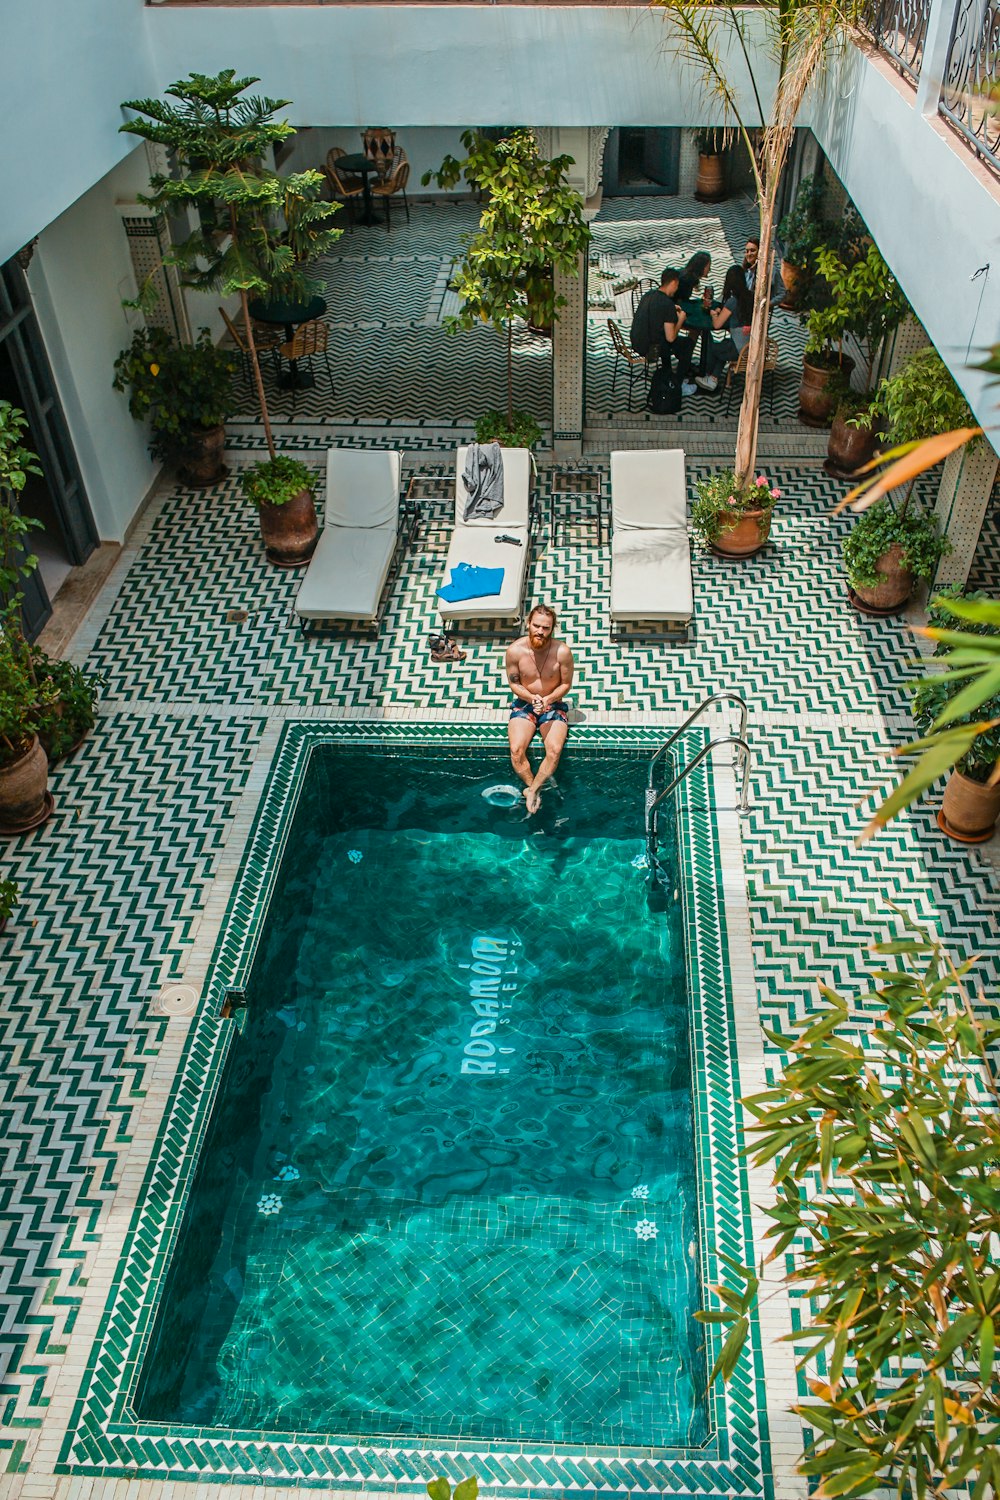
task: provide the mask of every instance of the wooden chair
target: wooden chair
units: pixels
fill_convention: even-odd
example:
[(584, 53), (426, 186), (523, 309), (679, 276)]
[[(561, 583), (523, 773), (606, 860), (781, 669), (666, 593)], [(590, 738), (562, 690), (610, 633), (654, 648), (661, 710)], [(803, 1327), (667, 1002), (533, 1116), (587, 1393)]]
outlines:
[[(778, 343), (772, 338), (768, 336), (764, 367), (764, 374), (770, 376), (769, 387), (769, 414), (773, 416), (775, 371), (778, 363)], [(726, 416), (730, 413), (733, 391), (733, 377), (742, 375), (745, 380), (749, 343), (739, 353), (737, 360), (728, 364), (725, 388), (728, 396), (726, 410)]]
[(378, 197), (382, 198), (385, 208), (387, 230), (391, 228), (390, 219), (390, 198), (397, 193), (401, 193), (408, 223), (410, 218), (406, 189), (411, 166), (403, 152), (394, 166), (389, 176), (372, 184), (371, 191), (373, 198)]
[(353, 202), (362, 196), (364, 189), (362, 179), (342, 173), (337, 164), (346, 153), (339, 147), (333, 147), (328, 151), (325, 165), (320, 169), (326, 178), (330, 194), (331, 201), (339, 201), (343, 203), (347, 211), (349, 226), (353, 229), (354, 217)]
[(373, 127), (363, 130), (362, 137), (364, 154), (376, 163), (380, 180), (389, 176), (396, 159), (395, 132), (386, 127)]
[[(328, 329), (326, 324), (318, 318), (301, 324), (296, 328), (292, 340), (282, 343), (279, 350), (281, 357), (288, 361), (305, 362), (311, 374), (313, 357), (322, 355), (330, 383), (332, 394), (335, 390), (328, 355)], [(293, 414), (299, 386), (292, 383), (292, 412)]]
[[(218, 309), (228, 333), (239, 354), (243, 374), (247, 384), (251, 385), (253, 380), (252, 363), (249, 346), (244, 333), (230, 318), (222, 306)], [(253, 339), (259, 356), (264, 353), (271, 353), (272, 362), (276, 364), (278, 348), (282, 341), (281, 331), (269, 325), (253, 322)]]
[(632, 412), (632, 393), (637, 369), (642, 369), (644, 385), (648, 383), (651, 370), (655, 368), (657, 361), (655, 356), (650, 357), (638, 353), (630, 348), (620, 327), (613, 319), (607, 319), (608, 325), (616, 358), (612, 386), (612, 398), (615, 390), (619, 360), (624, 359), (629, 370), (628, 410)]

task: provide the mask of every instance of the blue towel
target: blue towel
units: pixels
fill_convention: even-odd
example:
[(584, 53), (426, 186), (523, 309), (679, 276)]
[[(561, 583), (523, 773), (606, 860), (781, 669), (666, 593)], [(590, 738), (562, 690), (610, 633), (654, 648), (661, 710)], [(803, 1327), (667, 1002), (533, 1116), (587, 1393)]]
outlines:
[(500, 595), (505, 572), (504, 568), (487, 568), (465, 563), (460, 563), (451, 569), (451, 581), (437, 590), (438, 595), (450, 604), (473, 599)]

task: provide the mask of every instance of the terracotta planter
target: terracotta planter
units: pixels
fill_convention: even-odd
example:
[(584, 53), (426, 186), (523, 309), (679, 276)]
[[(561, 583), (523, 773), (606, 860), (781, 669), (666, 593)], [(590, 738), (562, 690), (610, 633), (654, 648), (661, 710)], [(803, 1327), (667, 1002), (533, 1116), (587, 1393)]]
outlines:
[(853, 585), (852, 590), (853, 600), (862, 611), (878, 615), (886, 615), (896, 613), (904, 606), (913, 591), (914, 581), (912, 573), (901, 566), (902, 544), (895, 542), (878, 561), (875, 567), (881, 581), (874, 586)]
[(801, 296), (807, 276), (806, 270), (783, 259), (780, 265), (780, 275), (786, 294), (780, 306), (786, 308), (795, 308)]
[(196, 487), (206, 487), (217, 482), (226, 475), (228, 471), (223, 461), (225, 442), (225, 429), (222, 423), (214, 427), (197, 431), (190, 436), (180, 468), (180, 475), (184, 482)]
[(720, 532), (717, 538), (711, 545), (714, 552), (722, 556), (743, 557), (753, 555), (764, 547), (768, 539), (773, 511), (769, 508), (743, 512), (739, 516), (731, 512), (720, 513)]
[(839, 376), (848, 381), (854, 366), (854, 361), (846, 355), (837, 363), (813, 362), (808, 355), (803, 357), (803, 375), (799, 395), (799, 419), (807, 425), (818, 427), (830, 427), (837, 404), (837, 392), (827, 388), (832, 376)]
[(1000, 811), (1000, 782), (992, 786), (974, 780), (954, 769), (945, 788), (942, 806), (938, 818), (939, 826), (951, 837), (960, 842), (975, 843), (984, 842), (992, 837)]
[(259, 506), (260, 528), (268, 560), (276, 566), (292, 568), (301, 566), (308, 562), (317, 544), (319, 532), (312, 490), (304, 488), (286, 504), (278, 506), (265, 503)]
[(840, 477), (850, 477), (864, 464), (872, 458), (877, 444), (878, 435), (872, 427), (867, 425), (859, 428), (849, 424), (839, 412), (834, 417), (828, 447), (828, 455), (825, 465), (828, 472)]
[(724, 156), (718, 155), (699, 155), (695, 196), (699, 201), (710, 202), (720, 201), (726, 197), (725, 170)]
[(33, 736), (29, 748), (14, 762), (0, 768), (0, 835), (9, 836), (29, 831), (42, 825), (52, 813), (54, 802), (47, 789), (48, 763), (45, 753), (37, 736)]

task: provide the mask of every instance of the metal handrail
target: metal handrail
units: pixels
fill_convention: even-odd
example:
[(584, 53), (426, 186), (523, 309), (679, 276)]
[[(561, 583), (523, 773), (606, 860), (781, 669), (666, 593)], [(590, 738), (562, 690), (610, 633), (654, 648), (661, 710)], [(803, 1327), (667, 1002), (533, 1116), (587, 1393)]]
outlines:
[(738, 704), (740, 709), (739, 737), (745, 740), (747, 721), (747, 704), (740, 694), (726, 691), (714, 694), (703, 701), (689, 716), (680, 727), (673, 732), (657, 750), (651, 758), (648, 772), (647, 789), (651, 789), (653, 784), (653, 768), (659, 759), (688, 727), (712, 704), (725, 701)]
[(748, 813), (750, 750), (748, 742), (740, 735), (729, 734), (710, 739), (692, 760), (686, 763), (664, 789), (654, 794), (652, 787), (647, 787), (645, 812), (646, 828), (646, 849), (647, 863), (652, 875), (656, 874), (656, 851), (658, 844), (658, 810), (660, 804), (706, 756), (715, 747), (726, 744), (734, 744), (742, 762), (742, 782), (738, 812), (742, 817)]

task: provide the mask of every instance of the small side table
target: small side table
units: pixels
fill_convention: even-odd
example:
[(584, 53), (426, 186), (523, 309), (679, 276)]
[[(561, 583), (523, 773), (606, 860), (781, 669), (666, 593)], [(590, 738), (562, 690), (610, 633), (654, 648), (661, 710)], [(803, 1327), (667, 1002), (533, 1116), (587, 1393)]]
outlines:
[(338, 171), (346, 172), (356, 175), (361, 175), (363, 179), (363, 200), (364, 212), (356, 222), (370, 226), (377, 222), (373, 212), (373, 203), (369, 179), (370, 175), (378, 171), (378, 164), (362, 152), (340, 157), (335, 164)]
[(602, 545), (610, 529), (606, 522), (601, 470), (596, 468), (582, 467), (553, 467), (551, 471), (548, 530), (550, 545), (557, 545), (559, 525), (566, 526), (569, 522), (571, 508), (566, 502), (572, 499), (584, 501), (580, 509), (585, 512), (583, 519), (588, 522), (595, 521), (597, 529), (597, 544)]

